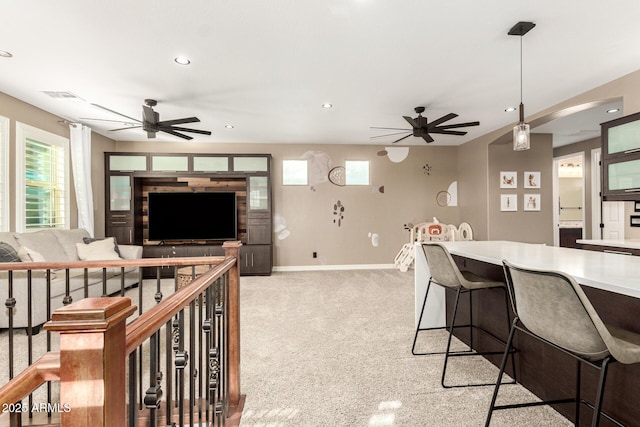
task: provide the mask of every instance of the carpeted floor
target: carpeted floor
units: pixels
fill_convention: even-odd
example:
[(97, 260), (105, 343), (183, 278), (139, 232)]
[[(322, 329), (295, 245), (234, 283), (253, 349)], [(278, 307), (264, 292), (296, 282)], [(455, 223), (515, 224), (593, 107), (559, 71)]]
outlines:
[[(395, 270), (288, 272), (265, 277), (243, 277), (241, 281), (242, 346), (241, 351), (241, 389), (246, 398), (241, 427), (380, 426), (483, 426), (494, 387), (476, 387), (445, 389), (440, 386), (443, 356), (412, 356), (410, 349), (414, 334), (413, 291), (413, 272), (403, 273)], [(497, 426), (561, 426), (573, 425), (549, 407), (496, 411), (491, 425)], [(495, 380), (498, 369), (480, 357), (451, 358), (447, 377), (452, 383)], [(502, 386), (499, 402), (526, 401), (534, 397), (519, 385)]]

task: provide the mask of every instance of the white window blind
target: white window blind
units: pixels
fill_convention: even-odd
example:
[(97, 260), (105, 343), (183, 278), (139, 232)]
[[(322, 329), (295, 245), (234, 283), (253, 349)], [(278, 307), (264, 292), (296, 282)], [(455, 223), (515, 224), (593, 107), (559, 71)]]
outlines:
[(25, 125), (17, 126), (17, 157), (21, 167), (17, 167), (17, 187), (16, 214), (17, 230), (25, 231), (49, 228), (69, 228), (69, 167), (68, 140), (64, 138)]
[(5, 117), (0, 116), (0, 231), (9, 231), (9, 223), (10, 219), (9, 214), (9, 197), (10, 193), (9, 184), (9, 119)]

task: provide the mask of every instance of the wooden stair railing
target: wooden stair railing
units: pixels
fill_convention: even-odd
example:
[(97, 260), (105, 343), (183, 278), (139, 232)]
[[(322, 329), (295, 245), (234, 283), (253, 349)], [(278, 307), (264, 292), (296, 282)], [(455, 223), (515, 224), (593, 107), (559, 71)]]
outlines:
[[(239, 254), (240, 242), (225, 242), (225, 258), (219, 257), (221, 262), (149, 310), (127, 325), (126, 320), (136, 309), (129, 297), (86, 298), (56, 310), (44, 327), (47, 331), (60, 333), (60, 351), (47, 353), (26, 369), (0, 388), (0, 405), (5, 406), (18, 402), (46, 381), (60, 381), (60, 425), (64, 427), (96, 426), (109, 427), (123, 424), (127, 417), (126, 386), (127, 356), (131, 353), (182, 310), (194, 302), (212, 282), (224, 274), (228, 273), (228, 321), (226, 333), (228, 338), (228, 416), (238, 420), (242, 402), (240, 390), (240, 330), (239, 299)], [(202, 258), (183, 258), (156, 264), (143, 259), (141, 265), (190, 265), (201, 262)]]

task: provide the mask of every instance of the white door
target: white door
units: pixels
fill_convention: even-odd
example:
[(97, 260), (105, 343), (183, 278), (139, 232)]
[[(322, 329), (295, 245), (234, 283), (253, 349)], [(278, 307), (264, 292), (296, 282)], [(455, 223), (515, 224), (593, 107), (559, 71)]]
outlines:
[[(594, 149), (592, 152), (592, 207), (593, 228), (592, 239), (600, 239), (600, 222), (604, 226), (602, 230), (602, 239), (609, 240), (623, 240), (624, 236), (625, 222), (624, 223), (625, 207), (624, 202), (601, 202), (601, 168), (600, 164), (601, 156), (601, 149)], [(600, 209), (600, 201), (601, 203), (601, 212)]]

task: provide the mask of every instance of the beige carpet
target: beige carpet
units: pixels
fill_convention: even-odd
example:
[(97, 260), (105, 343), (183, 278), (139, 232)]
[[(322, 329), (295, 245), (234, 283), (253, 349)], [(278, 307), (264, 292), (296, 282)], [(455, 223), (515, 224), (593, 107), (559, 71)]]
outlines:
[[(413, 337), (413, 272), (403, 273), (394, 270), (275, 273), (269, 277), (242, 277), (241, 284), (242, 345), (241, 388), (246, 397), (241, 427), (371, 426), (483, 426), (494, 387), (443, 389), (440, 384), (443, 356), (412, 356), (410, 349)], [(491, 425), (497, 426), (558, 426), (573, 425), (549, 407), (496, 411)], [(480, 357), (451, 358), (448, 378), (452, 381), (495, 380), (498, 369)], [(534, 397), (518, 385), (502, 386), (499, 402), (525, 401)]]

